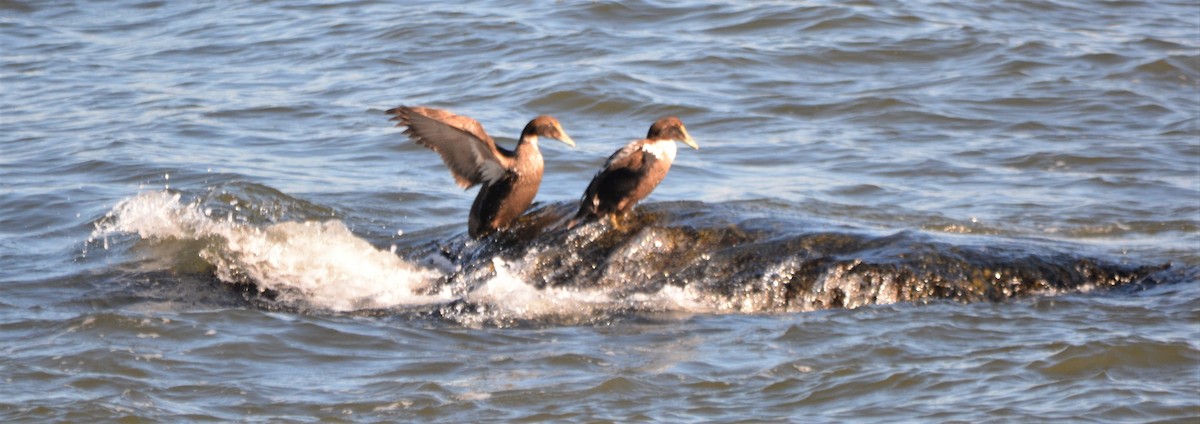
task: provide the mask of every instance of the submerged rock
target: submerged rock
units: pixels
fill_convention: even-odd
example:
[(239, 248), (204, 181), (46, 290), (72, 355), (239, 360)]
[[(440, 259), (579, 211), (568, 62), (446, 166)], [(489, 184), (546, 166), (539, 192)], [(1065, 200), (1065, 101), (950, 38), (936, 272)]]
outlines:
[(716, 309), (744, 312), (788, 312), (943, 299), (963, 302), (1000, 301), (1026, 296), (1149, 284), (1170, 264), (1128, 265), (1060, 252), (1050, 242), (989, 236), (951, 236), (912, 231), (881, 234), (841, 227), (823, 229), (823, 224), (782, 216), (769, 216), (695, 202), (653, 203), (639, 210), (620, 230), (600, 221), (569, 231), (562, 225), (572, 211), (567, 203), (540, 206), (524, 217), (513, 230), (476, 244), (460, 236), (430, 248), (413, 250), (409, 256), (442, 255), (458, 267), (444, 282), (465, 294), (495, 274), (496, 259), (502, 260), (519, 279), (542, 290), (548, 288), (602, 291), (618, 298), (657, 293), (668, 287), (684, 288)]

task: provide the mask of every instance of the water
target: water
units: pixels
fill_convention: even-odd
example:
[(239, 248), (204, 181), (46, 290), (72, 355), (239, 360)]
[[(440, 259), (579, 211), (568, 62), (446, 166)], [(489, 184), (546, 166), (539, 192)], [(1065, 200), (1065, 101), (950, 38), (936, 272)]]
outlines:
[[(658, 421), (1189, 421), (1200, 414), (1200, 8), (1192, 2), (1091, 1), (943, 2), (483, 2), (471, 6), (395, 4), (389, 2), (200, 4), (116, 0), (112, 2), (0, 2), (0, 379), (0, 421)], [(434, 154), (406, 140), (381, 111), (400, 104), (439, 106), (476, 118), (504, 145), (536, 114), (556, 115), (579, 146), (542, 143), (547, 168), (537, 205), (513, 232), (480, 243), (463, 235), (473, 192), (460, 191)], [(595, 224), (571, 232), (558, 227), (606, 156), (666, 114), (680, 115), (702, 150), (681, 150), (671, 173), (621, 232)]]

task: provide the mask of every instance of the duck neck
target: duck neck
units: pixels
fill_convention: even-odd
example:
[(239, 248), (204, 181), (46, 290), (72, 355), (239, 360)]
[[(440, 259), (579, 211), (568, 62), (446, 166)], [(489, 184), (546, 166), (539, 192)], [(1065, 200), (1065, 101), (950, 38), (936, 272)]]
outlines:
[(530, 122), (523, 130), (516, 146), (516, 150), (520, 155), (523, 151), (530, 152), (528, 151), (537, 152), (538, 150), (538, 135), (533, 122)]
[(536, 157), (540, 159), (541, 154), (538, 145), (538, 136), (535, 134), (523, 134), (519, 140), (515, 148), (515, 152), (517, 156), (526, 157)]
[(522, 145), (529, 144), (533, 146), (537, 146), (538, 140), (537, 128), (534, 121), (530, 121), (523, 129), (519, 140), (518, 141), (518, 145)]
[(665, 161), (669, 163), (673, 161), (676, 155), (677, 149), (676, 150), (675, 140), (661, 140), (654, 140), (643, 145), (643, 150), (648, 153), (654, 155), (657, 160)]

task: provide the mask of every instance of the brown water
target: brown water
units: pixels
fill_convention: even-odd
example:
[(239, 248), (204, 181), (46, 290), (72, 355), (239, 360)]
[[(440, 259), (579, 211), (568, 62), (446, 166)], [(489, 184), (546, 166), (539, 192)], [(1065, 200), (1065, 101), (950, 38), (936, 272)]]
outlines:
[[(215, 5), (117, 0), (105, 3), (0, 2), (0, 393), (0, 420), (7, 422), (90, 421), (739, 421), (1190, 421), (1200, 417), (1200, 10), (1194, 2), (1089, 1), (720, 3), (576, 2), (439, 5), (298, 2)], [(538, 113), (557, 116), (579, 147), (542, 142), (547, 168), (537, 205), (515, 232), (478, 243), (463, 235), (473, 191), (458, 190), (436, 155), (406, 140), (381, 111), (401, 103), (442, 107), (477, 118), (504, 145)], [(568, 232), (558, 227), (606, 156), (666, 113), (680, 116), (703, 149), (681, 151), (670, 174), (622, 232), (597, 224)]]

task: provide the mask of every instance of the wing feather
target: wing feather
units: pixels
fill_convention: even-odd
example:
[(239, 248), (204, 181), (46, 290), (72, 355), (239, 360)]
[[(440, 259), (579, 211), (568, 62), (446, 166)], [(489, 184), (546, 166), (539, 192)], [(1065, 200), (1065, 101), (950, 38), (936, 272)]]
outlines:
[[(609, 157), (604, 166), (593, 178), (586, 190), (581, 202), (581, 215), (585, 211), (594, 214), (602, 213), (601, 208), (602, 204), (614, 202), (615, 199), (601, 198), (602, 194), (618, 195), (632, 192), (637, 187), (638, 176), (644, 171), (645, 159), (645, 153), (642, 147), (644, 140), (628, 143)], [(615, 207), (615, 204), (610, 204), (606, 207)]]
[(642, 147), (645, 143), (645, 140), (637, 140), (627, 144), (612, 154), (607, 160), (603, 168), (605, 170), (617, 168), (640, 168), (644, 157)]
[(397, 125), (407, 127), (404, 134), (417, 143), (437, 152), (451, 172), (457, 184), (465, 189), (484, 182), (495, 182), (504, 176), (511, 165), (511, 160), (500, 152), (492, 139), (474, 119), (433, 108), (400, 106), (386, 112), (395, 115), (392, 119), (399, 121)]

